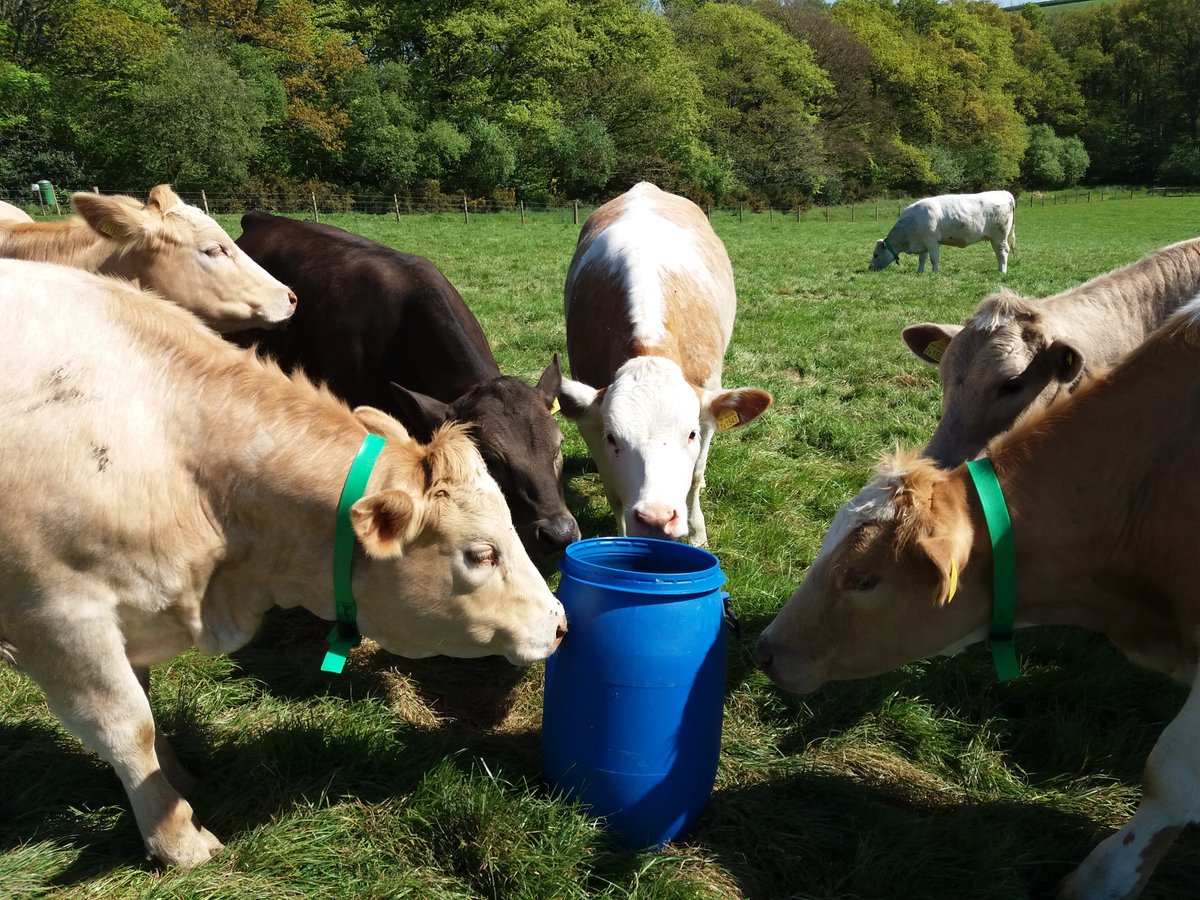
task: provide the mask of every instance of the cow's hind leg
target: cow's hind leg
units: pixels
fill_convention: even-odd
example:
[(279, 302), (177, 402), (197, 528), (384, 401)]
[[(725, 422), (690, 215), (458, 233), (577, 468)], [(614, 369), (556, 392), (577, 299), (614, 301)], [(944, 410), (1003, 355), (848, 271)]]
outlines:
[(1138, 896), (1158, 863), (1183, 825), (1200, 820), (1200, 692), (1194, 679), (1192, 689), (1181, 711), (1166, 727), (1149, 756), (1143, 775), (1143, 798), (1135, 814), (1121, 829), (1098, 845), (1078, 868), (1064, 880), (1059, 895), (1062, 900), (1095, 900), (1100, 897), (1121, 900)]
[(1007, 272), (1008, 250), (1007, 242), (1004, 237), (999, 240), (992, 239), (992, 245), (998, 262), (999, 270), (1002, 274)]
[(206, 861), (222, 847), (220, 841), (197, 822), (191, 806), (168, 781), (156, 753), (156, 730), (149, 703), (127, 658), (118, 628), (108, 617), (80, 617), (74, 603), (74, 615), (55, 616), (39, 631), (36, 641), (20, 643), (38, 647), (36, 652), (22, 652), (22, 667), (44, 689), (51, 709), (81, 742), (111, 764), (127, 790), (142, 837), (150, 854), (164, 863), (190, 867)]

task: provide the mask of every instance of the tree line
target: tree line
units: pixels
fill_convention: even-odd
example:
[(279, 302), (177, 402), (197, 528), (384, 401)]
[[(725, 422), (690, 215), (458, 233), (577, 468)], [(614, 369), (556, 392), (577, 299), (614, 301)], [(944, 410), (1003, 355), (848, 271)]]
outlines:
[(892, 194), (914, 195), (1000, 187), (1054, 188), (1082, 183), (1193, 184), (1200, 180), (1200, 24), (1193, 0), (1124, 0), (1051, 14), (1032, 4), (1014, 12), (980, 0), (877, 0), (713, 2), (702, 0), (136, 0), (0, 0), (0, 192), (22, 197), (34, 181), (142, 190), (157, 182), (267, 197), (290, 191), (397, 194), (421, 203), (449, 195), (534, 203), (597, 198), (644, 178), (704, 202), (788, 207)]

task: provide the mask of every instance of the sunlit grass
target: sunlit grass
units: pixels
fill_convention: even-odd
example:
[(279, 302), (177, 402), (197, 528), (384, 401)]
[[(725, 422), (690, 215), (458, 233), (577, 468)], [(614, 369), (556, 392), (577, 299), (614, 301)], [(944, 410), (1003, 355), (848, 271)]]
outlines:
[[(957, 322), (1001, 283), (1022, 294), (1045, 295), (1132, 260), (1156, 246), (1196, 235), (1200, 198), (1138, 198), (1018, 208), (1018, 251), (1002, 278), (987, 245), (944, 250), (940, 275), (916, 276), (913, 257), (881, 274), (865, 271), (873, 241), (890, 227), (889, 211), (806, 217), (716, 214), (713, 220), (733, 259), (741, 304), (724, 383), (771, 389), (777, 404), (754, 427), (715, 439), (705, 502), (711, 548), (720, 556), (745, 631), (730, 647), (724, 743), (717, 788), (695, 834), (660, 854), (621, 854), (599, 827), (539, 784), (540, 666), (521, 672), (498, 660), (407, 662), (367, 648), (338, 680), (317, 672), (325, 627), (302, 614), (275, 615), (256, 643), (227, 659), (189, 654), (153, 673), (156, 716), (201, 784), (193, 803), (203, 821), (227, 842), (227, 853), (193, 873), (161, 873), (146, 863), (125, 795), (110, 770), (60, 729), (30, 682), (5, 669), (0, 677), (0, 896), (129, 897), (697, 898), (702, 897), (1040, 898), (1137, 804), (1140, 769), (1162, 726), (1178, 711), (1182, 690), (1127, 663), (1100, 638), (1061, 628), (1021, 635), (1024, 677), (997, 685), (983, 648), (798, 698), (780, 693), (754, 668), (750, 651), (757, 634), (804, 576), (835, 509), (860, 487), (881, 451), (925, 441), (940, 409), (935, 376), (899, 342), (900, 328), (917, 321)], [(435, 261), (479, 316), (503, 369), (533, 380), (564, 345), (561, 287), (578, 231), (567, 213), (531, 216), (523, 227), (514, 216), (322, 217), (326, 221)], [(613, 523), (583, 443), (566, 423), (569, 497), (587, 534), (610, 533)], [(1161, 865), (1146, 897), (1190, 899), (1200, 878), (1200, 843), (1187, 832)], [(237, 216), (221, 219), (237, 235)]]

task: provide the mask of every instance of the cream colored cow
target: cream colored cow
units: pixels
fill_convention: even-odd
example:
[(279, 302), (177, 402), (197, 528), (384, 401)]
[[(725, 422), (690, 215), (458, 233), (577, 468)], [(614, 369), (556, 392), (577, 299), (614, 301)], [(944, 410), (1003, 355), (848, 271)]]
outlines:
[(564, 612), (522, 547), (500, 491), (462, 426), (445, 425), (426, 446), (414, 442), (395, 420), (367, 406), (352, 411), (330, 394), (218, 338), (190, 314), (119, 282), (57, 265), (0, 260), (0, 315), (5, 320), (6, 353), (0, 372), (0, 493), (0, 652), (35, 680), (66, 727), (113, 766), (126, 788), (148, 850), (163, 862), (192, 867), (221, 848), (176, 789), (185, 782), (156, 726), (138, 676), (193, 645), (210, 654), (231, 652), (249, 641), (268, 608), (301, 605), (326, 620), (335, 618), (331, 575), (337, 505), (347, 473), (369, 430), (388, 439), (362, 496), (350, 510), (356, 539), (353, 581), (359, 631), (391, 652), (411, 657), (503, 655), (517, 665), (544, 659), (555, 649), (566, 627)]
[[(1101, 843), (1063, 884), (1062, 898), (1136, 898), (1182, 825), (1200, 821), (1200, 601), (1196, 588), (1196, 564), (1200, 557), (1200, 481), (1194, 472), (1200, 449), (1200, 306), (1198, 297), (1109, 373), (992, 443), (988, 454), (1006, 499), (1015, 551), (1015, 626), (1072, 624), (1104, 633), (1127, 657), (1192, 686), (1179, 716), (1167, 725), (1144, 767), (1142, 802), (1131, 820)], [(993, 550), (977, 494), (965, 465), (948, 471), (914, 455), (902, 455), (882, 463), (878, 476), (838, 513), (805, 580), (760, 637), (756, 653), (761, 667), (784, 689), (809, 693), (828, 681), (874, 676), (929, 655), (952, 653), (989, 636), (993, 599)]]
[(18, 207), (0, 200), (0, 225), (22, 223), (30, 223), (34, 221), (25, 211)]
[(217, 222), (197, 208), (181, 201), (166, 184), (153, 188), (145, 205), (129, 197), (76, 192), (70, 200), (78, 215), (52, 222), (0, 222), (0, 257), (59, 263), (127, 280), (147, 290), (151, 290), (189, 310), (219, 332), (274, 327), (289, 319), (295, 307), (295, 294), (239, 249)]

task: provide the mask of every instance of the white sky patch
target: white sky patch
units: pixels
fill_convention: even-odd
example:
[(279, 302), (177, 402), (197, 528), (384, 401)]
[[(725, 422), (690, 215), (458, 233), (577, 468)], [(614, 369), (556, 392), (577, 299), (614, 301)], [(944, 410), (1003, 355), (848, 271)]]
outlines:
[[(581, 273), (594, 263), (608, 271), (618, 271), (624, 275), (629, 296), (630, 316), (636, 337), (653, 342), (661, 341), (665, 336), (662, 276), (664, 272), (686, 272), (703, 284), (711, 284), (712, 278), (694, 234), (661, 216), (654, 207), (654, 196), (636, 191), (630, 191), (630, 201), (620, 216), (594, 239), (574, 272)], [(715, 285), (709, 288), (715, 297)]]

